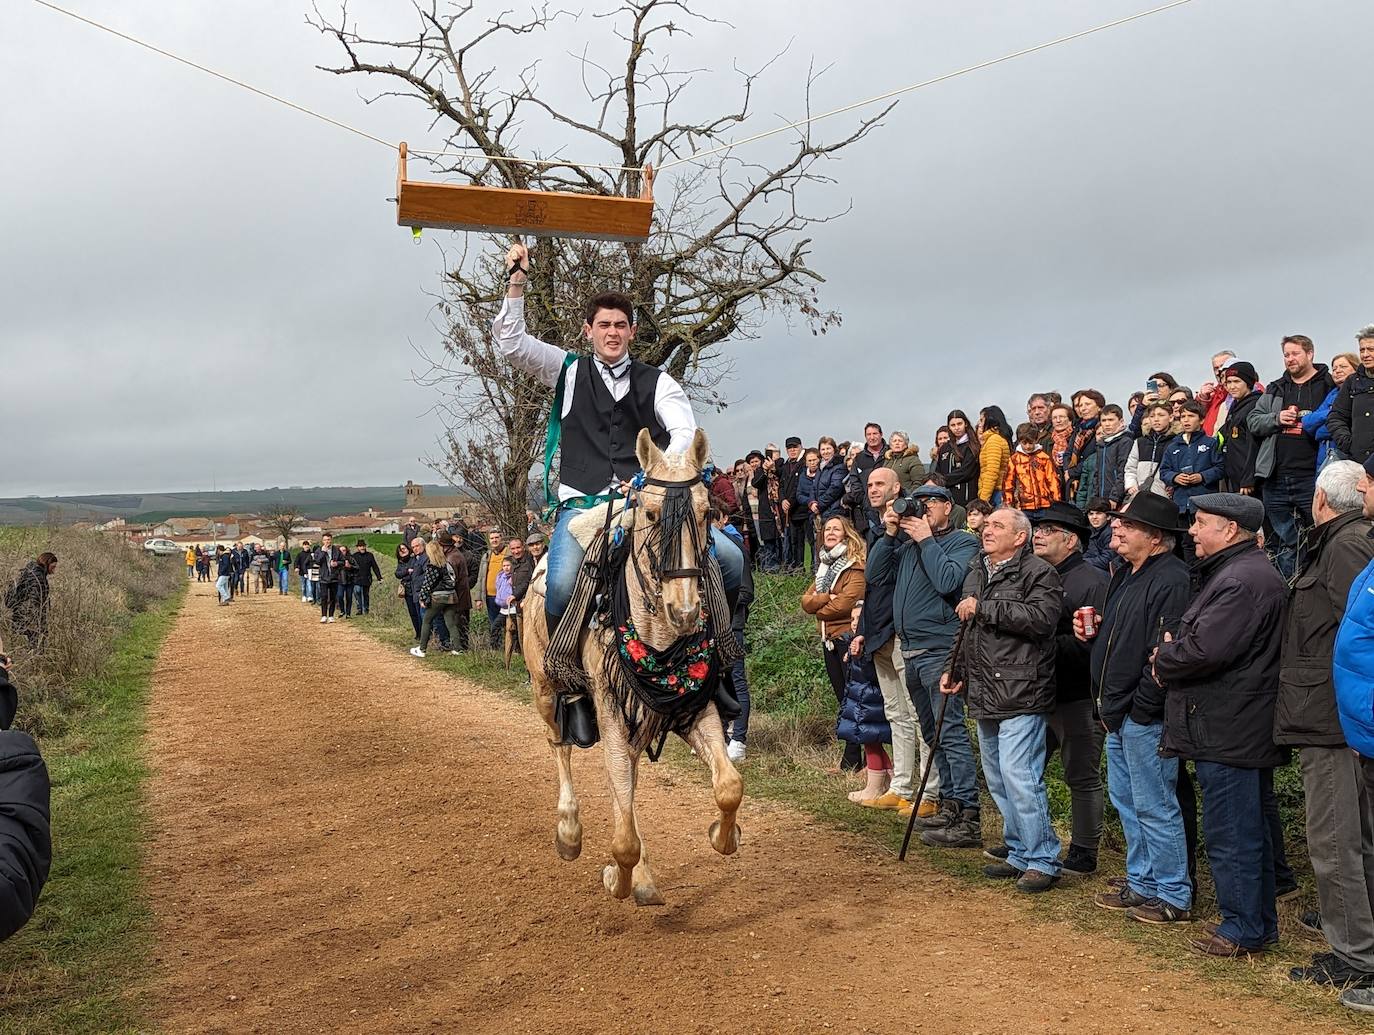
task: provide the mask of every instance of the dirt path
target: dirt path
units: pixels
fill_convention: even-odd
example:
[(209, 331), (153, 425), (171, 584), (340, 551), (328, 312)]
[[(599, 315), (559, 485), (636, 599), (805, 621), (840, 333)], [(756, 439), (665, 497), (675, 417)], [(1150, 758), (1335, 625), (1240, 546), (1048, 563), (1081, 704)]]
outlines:
[(586, 830), (583, 858), (563, 864), (552, 849), (556, 782), (533, 711), (425, 668), (342, 623), (326, 626), (295, 597), (249, 596), (223, 609), (197, 584), (162, 652), (150, 713), (153, 815), (158, 828), (149, 863), (160, 944), (155, 1014), (169, 1031), (560, 1032), (1033, 1032), (1329, 1032), (1332, 1026), (1161, 968), (1120, 942), (1033, 920), (1018, 903), (891, 860), (856, 840), (814, 827), (796, 811), (745, 800), (742, 854), (725, 860), (711, 852), (704, 833), (713, 814), (708, 791), (648, 766), (640, 815), (667, 907), (643, 909), (609, 899), (599, 882), (609, 837), (609, 809), (597, 755), (584, 753), (577, 768)]

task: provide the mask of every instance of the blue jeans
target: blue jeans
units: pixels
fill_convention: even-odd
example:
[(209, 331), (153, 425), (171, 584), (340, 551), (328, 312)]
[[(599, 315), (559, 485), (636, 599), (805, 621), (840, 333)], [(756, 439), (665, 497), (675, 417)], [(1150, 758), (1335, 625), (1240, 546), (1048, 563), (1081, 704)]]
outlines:
[[(731, 673), (734, 687), (741, 709), (740, 714), (732, 723), (728, 739), (746, 744), (750, 709), (750, 697), (747, 679), (745, 660), (742, 658), (732, 666)], [(735, 630), (734, 635), (741, 651), (746, 651), (744, 631)]]
[(279, 593), (283, 595), (287, 594), (289, 590), (289, 569), (283, 568), (278, 570), (278, 579)]
[(1044, 775), (1048, 718), (1043, 714), (1017, 716), (1000, 720), (978, 720), (978, 732), (984, 775), (989, 791), (1003, 818), (1005, 842), (1009, 852), (1007, 862), (1021, 871), (1035, 870), (1056, 876), (1060, 869), (1058, 857), (1061, 845), (1051, 822)]
[(307, 578), (304, 583), (307, 599), (311, 603), (317, 601), (319, 594), (319, 585), (318, 581)]
[(1202, 792), (1202, 816), (1206, 847), (1222, 920), (1217, 933), (1245, 948), (1258, 949), (1278, 935), (1273, 854), (1266, 828), (1261, 797), (1261, 771), (1212, 762), (1196, 761), (1196, 768)]
[(1182, 815), (1177, 796), (1178, 758), (1161, 758), (1158, 753), (1162, 735), (1162, 724), (1139, 725), (1127, 717), (1119, 731), (1107, 733), (1106, 744), (1109, 795), (1120, 817), (1126, 842), (1126, 873), (1131, 890), (1148, 899), (1158, 898), (1179, 909), (1190, 909), (1192, 896)]
[(217, 576), (216, 583), (216, 589), (219, 595), (221, 602), (227, 602), (230, 598), (230, 576), (226, 575)]
[[(939, 747), (934, 752), (942, 798), (956, 802), (962, 808), (976, 809), (980, 807), (972, 749), (964, 717), (964, 696), (960, 694), (948, 697), (944, 719), (939, 731)], [(936, 736), (936, 719), (942, 695), (939, 689), (939, 681), (948, 658), (949, 647), (928, 650), (918, 655), (904, 658), (906, 687), (917, 713), (922, 739), (933, 746)]]
[[(545, 608), (548, 613), (561, 617), (570, 601), (585, 552), (570, 530), (571, 520), (584, 511), (564, 506), (559, 513), (557, 523), (549, 542), (545, 589)], [(727, 536), (710, 529), (709, 540), (721, 569), (724, 588), (732, 597), (738, 590), (742, 580), (744, 556), (738, 545)], [(494, 605), (494, 598), (489, 598), (489, 616)]]
[(1302, 477), (1276, 476), (1264, 481), (1262, 496), (1266, 515), (1275, 533), (1268, 549), (1280, 574), (1287, 581), (1299, 568), (1303, 559), (1298, 556), (1298, 545), (1300, 529), (1312, 527), (1312, 511), (1315, 483), (1315, 471), (1310, 475)]

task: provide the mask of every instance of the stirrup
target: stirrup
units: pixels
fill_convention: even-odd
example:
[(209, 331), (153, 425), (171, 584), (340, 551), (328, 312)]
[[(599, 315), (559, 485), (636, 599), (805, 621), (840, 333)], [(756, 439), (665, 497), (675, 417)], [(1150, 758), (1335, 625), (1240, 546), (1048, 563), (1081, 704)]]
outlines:
[(555, 696), (554, 716), (559, 732), (559, 744), (587, 748), (594, 746), (599, 741), (599, 732), (593, 703), (589, 693), (571, 694), (559, 692)]

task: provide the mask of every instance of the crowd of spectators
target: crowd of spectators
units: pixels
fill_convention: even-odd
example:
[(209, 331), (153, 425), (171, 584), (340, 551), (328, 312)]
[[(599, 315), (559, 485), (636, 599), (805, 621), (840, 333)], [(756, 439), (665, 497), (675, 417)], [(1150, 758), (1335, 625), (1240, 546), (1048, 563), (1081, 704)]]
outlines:
[[(1106, 794), (1120, 816), (1127, 847), (1127, 875), (1094, 897), (1096, 905), (1147, 925), (1195, 922), (1199, 813), (1220, 920), (1201, 925), (1190, 945), (1207, 956), (1240, 957), (1262, 953), (1279, 938), (1276, 901), (1299, 892), (1286, 858), (1273, 774), (1297, 752), (1306, 800), (1307, 841), (1320, 906), (1301, 920), (1330, 943), (1291, 977), (1343, 988), (1343, 1003), (1374, 1011), (1374, 603), (1374, 351), (1374, 325), (1356, 333), (1357, 350), (1318, 364), (1310, 337), (1289, 334), (1278, 345), (1283, 372), (1266, 382), (1257, 364), (1225, 350), (1211, 357), (1210, 376), (1195, 389), (1160, 370), (1121, 405), (1092, 388), (1032, 394), (1015, 429), (999, 406), (950, 411), (927, 450), (872, 421), (852, 444), (824, 435), (810, 448), (797, 435), (750, 452), (730, 466), (729, 492), (712, 495), (758, 570), (809, 574), (800, 607), (814, 618), (846, 748), (838, 767), (864, 773), (850, 800), (915, 822), (929, 846), (983, 850), (986, 875), (1035, 893), (1096, 872)], [(1070, 841), (1062, 846), (1050, 818), (1044, 767), (1058, 751), (1071, 798)], [(1002, 844), (985, 844), (971, 726), (984, 783), (1001, 816)]]

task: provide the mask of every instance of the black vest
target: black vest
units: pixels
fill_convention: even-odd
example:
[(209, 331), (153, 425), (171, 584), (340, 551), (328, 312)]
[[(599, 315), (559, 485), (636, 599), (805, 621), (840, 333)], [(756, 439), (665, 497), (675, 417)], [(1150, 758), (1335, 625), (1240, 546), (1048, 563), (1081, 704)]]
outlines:
[(628, 370), (629, 390), (619, 402), (613, 399), (602, 378), (596, 359), (582, 356), (576, 365), (571, 411), (562, 419), (561, 436), (560, 482), (585, 492), (598, 494), (614, 479), (630, 479), (640, 468), (635, 449), (638, 432), (647, 428), (658, 449), (666, 449), (671, 437), (656, 415), (654, 402), (660, 369), (632, 359)]

